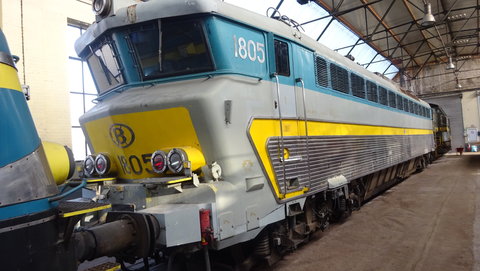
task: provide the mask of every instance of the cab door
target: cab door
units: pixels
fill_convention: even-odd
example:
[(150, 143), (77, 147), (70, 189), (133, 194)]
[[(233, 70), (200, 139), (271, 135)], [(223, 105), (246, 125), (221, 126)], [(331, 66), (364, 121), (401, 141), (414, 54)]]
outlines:
[(308, 156), (305, 143), (306, 139), (305, 134), (304, 102), (303, 96), (304, 90), (304, 80), (300, 78), (302, 66), (296, 67), (296, 63), (302, 64), (305, 56), (301, 55), (299, 62), (295, 59), (297, 56), (297, 45), (278, 37), (274, 37), (273, 41), (274, 49), (274, 62), (273, 67), (275, 76), (274, 80), (277, 92), (275, 96), (278, 103), (276, 108), (280, 131), (280, 136), (272, 141), (275, 143), (268, 145), (273, 148), (270, 153), (271, 157), (275, 156), (279, 158), (272, 159), (276, 172), (277, 182), (285, 199), (291, 197), (305, 191), (309, 184), (309, 174), (307, 166)]
[(278, 106), (280, 118), (289, 118), (287, 119), (297, 118), (297, 96), (295, 90), (293, 71), (292, 51), (291, 44), (285, 40), (275, 37), (274, 40), (275, 64), (275, 72), (278, 77), (279, 89)]

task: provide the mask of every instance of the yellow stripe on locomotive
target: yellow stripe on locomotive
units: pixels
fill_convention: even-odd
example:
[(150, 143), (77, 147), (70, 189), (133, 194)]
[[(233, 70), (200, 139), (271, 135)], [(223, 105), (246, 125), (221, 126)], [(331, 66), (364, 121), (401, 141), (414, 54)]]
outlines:
[[(266, 147), (268, 139), (272, 137), (281, 137), (280, 126), (280, 121), (273, 119), (254, 119), (249, 128), (249, 134), (272, 186), (278, 199), (286, 199), (296, 197), (309, 191), (308, 187), (300, 190), (287, 193), (283, 193), (279, 187), (278, 183), (279, 181), (274, 172), (272, 163)], [(433, 130), (425, 129), (416, 129), (392, 127), (352, 124), (311, 121), (307, 121), (308, 137), (319, 136), (346, 136), (359, 135), (361, 136), (402, 135), (406, 136), (411, 135), (431, 135)], [(283, 120), (282, 123), (284, 137), (306, 136), (305, 126), (303, 120)], [(289, 156), (288, 150), (284, 149), (284, 157), (286, 152)]]
[(0, 80), (0, 88), (10, 89), (15, 90), (22, 92), (22, 89), (18, 79), (17, 72), (14, 68), (8, 65), (0, 63), (0, 73), (2, 80)]
[(150, 163), (152, 153), (160, 149), (166, 153), (175, 148), (185, 151), (190, 163), (188, 167), (194, 171), (198, 169), (206, 164), (196, 132), (187, 109), (183, 107), (177, 107), (175, 108), (125, 114), (114, 115), (95, 120), (85, 123), (85, 127), (89, 142), (93, 148), (94, 152), (108, 154), (111, 159), (116, 165), (118, 169), (117, 177), (123, 179), (139, 179), (159, 176), (154, 171)]

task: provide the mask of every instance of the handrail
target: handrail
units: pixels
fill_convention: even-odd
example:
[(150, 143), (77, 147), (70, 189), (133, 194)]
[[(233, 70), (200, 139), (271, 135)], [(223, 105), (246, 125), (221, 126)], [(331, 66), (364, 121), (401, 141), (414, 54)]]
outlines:
[(280, 91), (279, 80), (278, 76), (276, 73), (272, 73), (270, 77), (275, 78), (276, 84), (277, 101), (276, 106), (278, 106), (279, 119), (280, 125), (280, 160), (283, 166), (282, 168), (283, 172), (284, 193), (285, 195), (287, 192), (286, 177), (286, 173), (284, 159), (284, 154), (283, 127), (281, 111)]
[(302, 78), (298, 78), (294, 80), (296, 83), (300, 82), (302, 87), (303, 108), (304, 118), (305, 131), (306, 141), (306, 149), (307, 159), (308, 179), (308, 188), (312, 187), (311, 186), (311, 175), (310, 166), (309, 147), (309, 143), (308, 126), (306, 108), (306, 101), (305, 86), (304, 82)]

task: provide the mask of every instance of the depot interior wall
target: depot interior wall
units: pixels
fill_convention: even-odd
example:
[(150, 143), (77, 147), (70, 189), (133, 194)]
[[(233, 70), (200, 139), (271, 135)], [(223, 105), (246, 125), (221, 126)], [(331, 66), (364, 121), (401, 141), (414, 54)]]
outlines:
[[(417, 77), (420, 79), (411, 80), (412, 89), (416, 94), (432, 96), (432, 94), (440, 98), (443, 94), (462, 93), (462, 108), (464, 128), (464, 134), (467, 128), (476, 128), (480, 130), (480, 111), (478, 94), (480, 94), (480, 76), (478, 76), (480, 69), (480, 59), (470, 59), (465, 61), (460, 61), (456, 63), (457, 70), (459, 68), (461, 69), (456, 72), (457, 76), (453, 70), (445, 70), (445, 63), (434, 65), (426, 66)], [(457, 82), (456, 77), (462, 88), (457, 88)]]
[(90, 0), (66, 0), (4, 1), (0, 0), (0, 22), (3, 22), (2, 28), (8, 40), (12, 54), (18, 55), (21, 59), (17, 64), (21, 83), (31, 86), (31, 99), (28, 103), (41, 139), (45, 141), (51, 141), (71, 146), (70, 102), (68, 88), (68, 73), (67, 60), (68, 60), (66, 39), (67, 17), (83, 22), (90, 23), (94, 21)]

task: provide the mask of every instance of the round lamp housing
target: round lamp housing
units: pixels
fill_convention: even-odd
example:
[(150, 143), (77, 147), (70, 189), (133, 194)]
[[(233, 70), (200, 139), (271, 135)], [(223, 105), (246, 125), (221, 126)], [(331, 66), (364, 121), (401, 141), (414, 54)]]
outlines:
[(151, 157), (151, 162), (152, 168), (155, 173), (161, 174), (165, 172), (167, 168), (167, 156), (164, 151), (158, 150), (154, 152)]
[(185, 165), (188, 160), (187, 154), (182, 149), (174, 148), (167, 154), (168, 167), (170, 171), (176, 174), (182, 173), (185, 169)]

